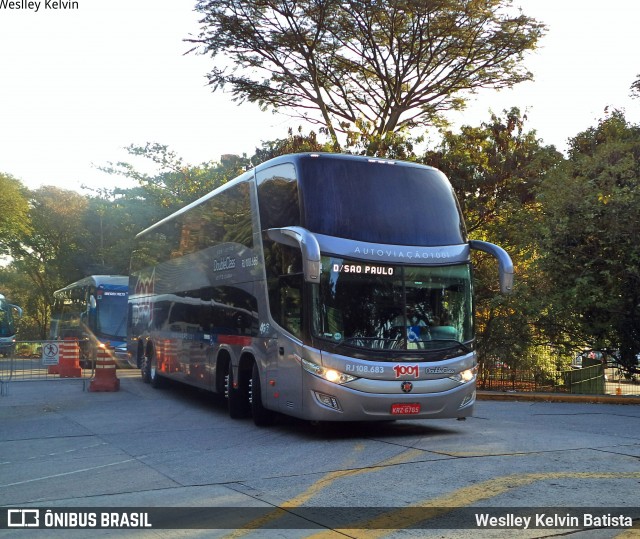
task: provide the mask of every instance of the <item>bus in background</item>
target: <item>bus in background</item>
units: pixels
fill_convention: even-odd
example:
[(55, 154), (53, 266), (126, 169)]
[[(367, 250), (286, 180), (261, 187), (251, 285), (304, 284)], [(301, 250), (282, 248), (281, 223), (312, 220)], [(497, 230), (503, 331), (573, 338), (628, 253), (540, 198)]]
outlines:
[(13, 353), (16, 340), (17, 323), (22, 314), (22, 309), (15, 305), (8, 303), (4, 295), (0, 293), (0, 354), (7, 356)]
[(116, 359), (127, 365), (126, 358), (126, 327), (128, 284), (128, 276), (92, 275), (70, 284), (54, 293), (54, 304), (51, 318), (50, 339), (55, 340), (69, 337), (78, 338), (80, 345), (81, 362), (87, 367), (95, 357), (96, 348), (108, 342), (115, 350)]
[(514, 270), (507, 252), (490, 243), (468, 240), (459, 206), (446, 175), (432, 167), (384, 159), (316, 153), (283, 156), (265, 162), (138, 234), (130, 271), (128, 350), (131, 364), (140, 367), (143, 379), (156, 387), (169, 378), (225, 395), (231, 417), (253, 416), (256, 425), (270, 424), (276, 412), (314, 421), (345, 421), (441, 418), (462, 418), (471, 415), (476, 397), (477, 360), (473, 318), (471, 248), (487, 252), (497, 257), (502, 292), (511, 291)]

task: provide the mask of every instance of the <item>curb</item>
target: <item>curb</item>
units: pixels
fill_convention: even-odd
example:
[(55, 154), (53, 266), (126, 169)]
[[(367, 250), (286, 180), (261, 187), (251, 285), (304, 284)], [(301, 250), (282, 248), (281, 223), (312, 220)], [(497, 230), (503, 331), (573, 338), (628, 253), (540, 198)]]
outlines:
[(640, 404), (640, 396), (589, 395), (567, 394), (541, 393), (504, 392), (492, 391), (477, 391), (477, 400), (516, 401), (541, 402), (558, 402), (581, 403), (615, 404), (622, 405), (636, 405)]

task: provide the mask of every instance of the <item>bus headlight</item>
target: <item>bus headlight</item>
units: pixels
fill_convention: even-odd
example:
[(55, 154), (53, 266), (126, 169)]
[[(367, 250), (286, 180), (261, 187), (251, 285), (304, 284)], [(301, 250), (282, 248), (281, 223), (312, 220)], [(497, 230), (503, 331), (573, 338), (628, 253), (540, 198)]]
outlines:
[(453, 380), (462, 384), (474, 381), (476, 379), (478, 370), (478, 366), (477, 365), (469, 369), (465, 370), (461, 372), (450, 377), (449, 378)]
[(338, 384), (343, 384), (355, 380), (357, 377), (332, 369), (329, 369), (307, 360), (300, 358), (302, 366), (306, 371), (330, 382)]

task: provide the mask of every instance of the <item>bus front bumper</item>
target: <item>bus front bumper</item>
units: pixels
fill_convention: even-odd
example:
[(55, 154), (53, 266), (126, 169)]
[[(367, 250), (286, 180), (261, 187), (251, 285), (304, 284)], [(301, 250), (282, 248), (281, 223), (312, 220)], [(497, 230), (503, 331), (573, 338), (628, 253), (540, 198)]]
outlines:
[(469, 382), (445, 391), (429, 393), (370, 393), (354, 390), (345, 385), (334, 384), (308, 374), (305, 378), (303, 397), (303, 415), (307, 419), (318, 421), (382, 421), (406, 419), (426, 419), (459, 418), (471, 416), (476, 398), (476, 382)]

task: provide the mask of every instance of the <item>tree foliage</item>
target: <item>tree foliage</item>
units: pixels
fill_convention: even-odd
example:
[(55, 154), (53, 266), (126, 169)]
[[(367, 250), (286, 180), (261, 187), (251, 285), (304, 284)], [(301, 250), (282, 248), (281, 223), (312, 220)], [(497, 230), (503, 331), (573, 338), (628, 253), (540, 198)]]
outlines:
[(638, 75), (636, 79), (632, 84), (630, 90), (631, 88), (631, 96), (635, 98), (640, 98), (640, 75)]
[(229, 88), (235, 100), (255, 102), (266, 109), (286, 110), (305, 121), (322, 125), (330, 136), (334, 150), (340, 149), (338, 134), (360, 134), (374, 138), (405, 129), (441, 122), (443, 112), (463, 107), (469, 94), (481, 88), (506, 88), (533, 77), (522, 65), (523, 54), (535, 48), (545, 26), (534, 19), (513, 11), (510, 0), (397, 0), (375, 1), (347, 0), (198, 0), (196, 10), (202, 14), (200, 35), (186, 40), (194, 44), (194, 50), (212, 57), (217, 63), (207, 76), (213, 89)]
[(26, 192), (27, 191), (19, 180), (8, 174), (0, 173), (0, 191), (2, 194), (2, 211), (0, 211), (0, 254), (10, 254), (12, 249), (20, 239), (28, 234), (30, 229), (28, 198)]
[(534, 192), (547, 173), (563, 161), (561, 154), (552, 146), (543, 146), (534, 131), (525, 129), (526, 119), (516, 107), (499, 115), (491, 114), (490, 120), (478, 126), (462, 126), (459, 132), (443, 131), (442, 141), (437, 148), (426, 153), (423, 161), (446, 172), (455, 190), (464, 215), (470, 237), (495, 243), (505, 248), (513, 259), (516, 272), (516, 293), (508, 297), (499, 295), (496, 263), (493, 258), (481, 253), (474, 253), (475, 278), (476, 318), (480, 357), (489, 361), (499, 361), (515, 367), (522, 366), (531, 355), (530, 350), (543, 343), (537, 327), (539, 313), (538, 294), (541, 284), (532, 264), (538, 252), (537, 242), (538, 208)]
[(299, 127), (296, 134), (290, 128), (286, 138), (263, 142), (261, 148), (256, 148), (255, 152), (250, 161), (252, 166), (256, 166), (263, 162), (281, 155), (304, 152), (327, 152), (331, 150), (330, 144), (319, 141), (315, 132), (311, 131), (307, 134), (303, 133), (302, 127)]
[(629, 125), (622, 113), (615, 111), (595, 127), (582, 132), (571, 140), (569, 160), (545, 181), (540, 190), (539, 200), (544, 217), (541, 268), (555, 285), (549, 298), (552, 306), (547, 324), (558, 342), (562, 335), (568, 335), (572, 344), (603, 350), (619, 350), (622, 361), (630, 369), (635, 365), (640, 349), (640, 222), (637, 215), (640, 204), (640, 126)]
[[(212, 161), (196, 165), (188, 164), (172, 150), (168, 146), (157, 143), (148, 143), (143, 146), (131, 145), (127, 148), (129, 155), (135, 158), (140, 157), (155, 169), (152, 173), (142, 172), (132, 163), (125, 161), (111, 163), (99, 169), (107, 173), (121, 176), (138, 184), (139, 188), (129, 191), (128, 195), (142, 198), (155, 207), (166, 208), (165, 215), (193, 201), (223, 184), (243, 171), (249, 164), (247, 157), (231, 154), (222, 156), (220, 163)], [(124, 194), (124, 190), (119, 190), (119, 194)]]
[[(484, 122), (478, 127), (466, 125), (461, 127), (459, 134), (446, 129), (442, 133), (442, 141), (437, 149), (426, 153), (425, 162), (447, 172), (458, 197), (470, 233), (487, 231), (498, 217), (527, 206), (533, 201), (536, 186), (540, 183), (546, 172), (562, 161), (562, 155), (551, 146), (543, 148), (534, 131), (525, 131), (526, 116), (517, 107), (503, 112), (503, 116), (491, 114), (489, 122)], [(498, 232), (500, 227), (493, 227)]]
[(34, 293), (41, 300), (33, 302), (42, 318), (36, 320), (35, 324), (39, 329), (41, 339), (45, 336), (44, 332), (48, 325), (48, 314), (55, 290), (63, 285), (64, 280), (82, 277), (83, 260), (87, 260), (87, 254), (80, 248), (85, 236), (85, 231), (81, 224), (82, 216), (87, 207), (87, 199), (76, 192), (63, 190), (53, 187), (42, 187), (29, 193), (28, 200), (29, 229), (14, 238), (11, 244), (11, 267), (26, 279)]

